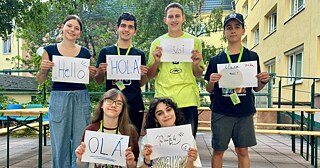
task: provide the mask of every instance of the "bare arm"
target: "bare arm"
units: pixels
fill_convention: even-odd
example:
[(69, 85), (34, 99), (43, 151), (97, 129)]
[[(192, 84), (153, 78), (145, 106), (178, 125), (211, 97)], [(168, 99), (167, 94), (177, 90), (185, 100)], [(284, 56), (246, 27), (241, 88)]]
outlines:
[(220, 80), (221, 76), (221, 74), (215, 73), (211, 73), (210, 78), (210, 79), (207, 84), (206, 89), (210, 94), (213, 90), (214, 88), (214, 86), (216, 83), (217, 82)]
[(191, 59), (194, 61), (192, 62), (193, 68), (193, 72), (195, 77), (200, 78), (201, 78), (202, 74), (204, 70), (203, 68), (199, 66), (199, 64), (202, 59), (202, 55), (198, 50), (194, 50), (192, 51), (192, 55)]
[(106, 74), (107, 63), (100, 63), (98, 69), (97, 67), (97, 72), (95, 76), (95, 79), (98, 84), (100, 84), (104, 82), (105, 72)]
[(258, 87), (253, 88), (255, 92), (258, 92), (263, 89), (266, 84), (268, 83), (269, 79), (270, 78), (268, 73), (266, 72), (262, 72), (260, 73), (256, 76), (258, 80)]
[(42, 55), (42, 60), (40, 65), (40, 69), (37, 74), (36, 77), (37, 81), (39, 82), (37, 83), (42, 83), (47, 79), (48, 73), (51, 67), (52, 68), (54, 65), (54, 63), (49, 60), (49, 56), (47, 52), (46, 53), (45, 49)]
[(140, 87), (141, 87), (146, 84), (147, 80), (147, 76), (148, 70), (147, 66), (143, 65), (140, 66), (141, 74), (141, 78), (139, 82), (140, 83)]
[(160, 61), (162, 54), (162, 48), (160, 47), (156, 47), (154, 51), (153, 50), (154, 63), (149, 67), (147, 75), (148, 79), (153, 79), (156, 75), (158, 67), (160, 63)]

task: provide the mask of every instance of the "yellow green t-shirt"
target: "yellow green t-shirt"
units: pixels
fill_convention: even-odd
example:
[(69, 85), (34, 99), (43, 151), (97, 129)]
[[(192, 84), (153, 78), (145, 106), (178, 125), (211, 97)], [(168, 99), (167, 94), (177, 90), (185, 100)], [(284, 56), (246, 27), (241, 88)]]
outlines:
[[(194, 106), (200, 106), (200, 99), (199, 90), (196, 81), (196, 79), (193, 73), (192, 62), (160, 62), (157, 71), (155, 78), (155, 97), (167, 97), (171, 98), (175, 102), (176, 102), (179, 108)], [(160, 39), (168, 38), (172, 38), (168, 34), (164, 34), (153, 41), (151, 45), (149, 57), (147, 66), (150, 67), (154, 62), (153, 52), (156, 46), (160, 46)], [(201, 54), (202, 48), (201, 41), (195, 37), (187, 33), (182, 34), (184, 35), (176, 38), (194, 38), (194, 50), (198, 50)], [(204, 71), (205, 67), (202, 59), (199, 64), (199, 65)]]

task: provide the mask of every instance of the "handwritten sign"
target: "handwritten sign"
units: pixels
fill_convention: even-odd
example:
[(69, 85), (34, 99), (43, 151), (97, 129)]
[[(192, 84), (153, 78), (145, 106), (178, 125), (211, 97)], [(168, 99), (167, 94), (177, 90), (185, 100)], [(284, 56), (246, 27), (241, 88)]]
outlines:
[(141, 78), (141, 73), (140, 68), (141, 62), (141, 58), (140, 56), (136, 56), (130, 55), (131, 56), (119, 55), (107, 55), (106, 58), (108, 66), (107, 67), (107, 79), (116, 79), (135, 80), (140, 80)]
[(222, 76), (221, 77), (218, 83), (219, 83), (219, 88), (234, 88), (253, 87), (257, 87), (258, 85), (258, 81), (256, 77), (257, 73), (257, 61), (248, 61), (246, 62), (234, 63), (230, 64), (230, 63), (223, 64), (219, 64), (217, 65), (218, 71)]
[(89, 82), (89, 71), (88, 67), (90, 64), (90, 59), (78, 58), (71, 57), (59, 56), (53, 55), (52, 61), (55, 64), (52, 69), (52, 81), (64, 82), (75, 83), (81, 83), (88, 84)]
[(192, 38), (170, 38), (168, 39), (161, 39), (160, 42), (160, 46), (162, 47), (162, 51), (161, 62), (175, 62), (173, 61), (182, 62), (192, 62), (191, 55), (192, 57), (192, 51), (194, 48), (194, 39)]
[(82, 161), (84, 162), (88, 162), (106, 164), (123, 166), (127, 166), (126, 165), (125, 151), (128, 146), (129, 140), (129, 136), (120, 135), (116, 134), (105, 133), (93, 131), (89, 131), (87, 130), (85, 134), (84, 143), (86, 144), (86, 148), (84, 153), (82, 157)]
[(194, 140), (192, 134), (191, 127), (190, 123), (186, 125), (177, 126), (171, 127), (167, 127), (159, 128), (147, 129), (147, 137), (148, 143), (152, 145), (152, 152), (151, 159), (152, 159), (165, 156), (187, 156), (187, 153), (190, 147), (194, 147)]

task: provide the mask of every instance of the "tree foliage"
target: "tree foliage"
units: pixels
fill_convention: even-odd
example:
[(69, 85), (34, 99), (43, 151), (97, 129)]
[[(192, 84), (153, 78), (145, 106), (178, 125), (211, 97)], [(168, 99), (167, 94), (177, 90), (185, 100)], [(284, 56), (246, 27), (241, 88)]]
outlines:
[[(207, 36), (218, 31), (222, 30), (222, 23), (221, 19), (222, 15), (222, 8), (218, 8), (214, 9), (209, 13), (203, 13), (202, 11), (204, 3), (204, 0), (178, 0), (174, 1), (170, 0), (155, 1), (151, 0), (128, 0), (126, 5), (133, 7), (133, 12), (136, 16), (138, 20), (138, 32), (134, 39), (135, 44), (142, 49), (148, 54), (150, 46), (153, 40), (162, 35), (167, 33), (167, 26), (164, 22), (165, 12), (164, 10), (167, 5), (173, 2), (177, 2), (184, 6), (185, 9), (186, 21), (184, 24), (184, 31), (185, 31), (197, 37), (202, 36)], [(203, 44), (203, 55), (205, 63), (211, 56), (215, 55), (217, 49), (213, 46)]]
[[(25, 40), (25, 50), (30, 51), (30, 60), (21, 60), (24, 64), (29, 65), (28, 69), (35, 69), (39, 68), (41, 57), (35, 53), (39, 47), (45, 46), (51, 43), (56, 43), (60, 41), (61, 34), (60, 27), (64, 18), (70, 14), (76, 14), (83, 20), (83, 31), (78, 43), (91, 49), (96, 59), (99, 52), (102, 47), (116, 43), (117, 37), (117, 33), (115, 27), (117, 18), (123, 11), (134, 13), (138, 21), (138, 32), (134, 37), (133, 41), (135, 46), (145, 51), (147, 58), (151, 42), (158, 37), (167, 32), (167, 25), (164, 24), (163, 20), (165, 16), (164, 10), (166, 6), (175, 1), (169, 0), (156, 1), (154, 0), (129, 0), (125, 1), (117, 0), (49, 0), (44, 2), (40, 0), (5, 0), (0, 2), (0, 25), (0, 36), (4, 38), (15, 29), (17, 36)], [(208, 13), (202, 13), (204, 0), (175, 0), (184, 6), (187, 19), (184, 25), (184, 31), (185, 31), (197, 37), (203, 36), (207, 36), (222, 29), (222, 23), (221, 19), (222, 13), (222, 9), (217, 8)], [(203, 43), (203, 56), (205, 63), (212, 56), (216, 54), (217, 48)], [(94, 91), (104, 91), (105, 88), (98, 85), (92, 81), (89, 86), (89, 90)], [(48, 81), (46, 86), (50, 86), (50, 81)], [(94, 61), (91, 65), (95, 65)]]

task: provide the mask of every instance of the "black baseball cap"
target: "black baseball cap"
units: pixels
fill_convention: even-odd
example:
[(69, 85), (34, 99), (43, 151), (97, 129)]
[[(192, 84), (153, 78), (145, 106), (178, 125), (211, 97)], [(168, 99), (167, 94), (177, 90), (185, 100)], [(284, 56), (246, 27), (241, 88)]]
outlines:
[(230, 14), (225, 17), (224, 24), (224, 29), (228, 21), (232, 20), (233, 19), (237, 20), (243, 27), (244, 29), (244, 20), (243, 15), (242, 15), (238, 13), (232, 13)]

